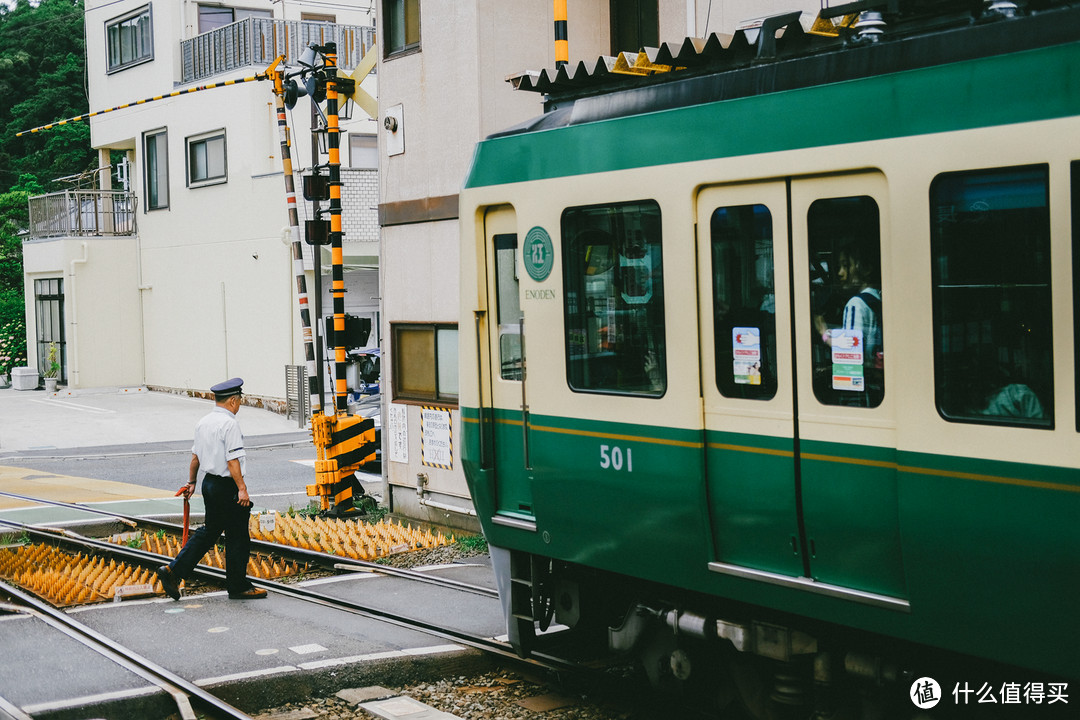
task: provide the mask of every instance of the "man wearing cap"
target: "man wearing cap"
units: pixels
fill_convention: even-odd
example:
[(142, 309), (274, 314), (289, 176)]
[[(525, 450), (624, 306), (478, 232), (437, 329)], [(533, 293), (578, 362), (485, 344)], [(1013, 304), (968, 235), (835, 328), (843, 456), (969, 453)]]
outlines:
[(216, 400), (215, 409), (196, 424), (188, 484), (180, 489), (186, 499), (194, 493), (200, 469), (205, 472), (202, 491), (205, 509), (205, 524), (194, 532), (173, 562), (158, 568), (157, 574), (166, 593), (176, 601), (180, 598), (178, 583), (188, 575), (224, 532), (226, 547), (226, 585), (230, 599), (250, 599), (266, 597), (266, 591), (253, 586), (246, 577), (250, 542), (248, 530), (250, 500), (244, 478), (246, 456), (241, 431), (235, 416), (241, 404), (243, 379), (233, 378), (210, 388)]

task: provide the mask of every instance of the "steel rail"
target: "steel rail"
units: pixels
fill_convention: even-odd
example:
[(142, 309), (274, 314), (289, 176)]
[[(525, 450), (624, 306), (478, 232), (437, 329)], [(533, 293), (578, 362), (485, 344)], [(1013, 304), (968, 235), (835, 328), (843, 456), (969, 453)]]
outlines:
[(31, 716), (23, 712), (20, 708), (0, 695), (0, 720), (34, 720)]
[[(346, 612), (400, 627), (418, 631), (501, 657), (556, 672), (595, 673), (591, 668), (544, 653), (532, 652), (528, 658), (522, 658), (509, 644), (430, 623), (291, 585), (249, 577), (250, 582), (269, 591), (333, 609)], [(161, 562), (162, 556), (141, 550), (83, 537), (66, 530), (37, 528), (6, 519), (0, 519), (0, 524), (32, 535), (110, 554), (143, 564), (148, 563), (155, 565)], [(225, 580), (225, 571), (197, 564), (194, 573), (221, 582)]]
[[(201, 706), (222, 716), (239, 720), (251, 720), (251, 716), (228, 704), (194, 684), (112, 640), (22, 590), (0, 580), (0, 592), (27, 606), (31, 614), (85, 646), (152, 683), (172, 697), (177, 706), (183, 720), (196, 720), (197, 716), (192, 708), (190, 700), (195, 698)], [(16, 606), (15, 610), (24, 611)]]
[[(369, 561), (357, 560), (292, 546), (252, 539), (251, 546), (255, 550), (279, 555), (291, 559), (314, 563), (324, 566), (346, 564), (364, 570), (446, 587), (489, 597), (498, 597), (497, 590), (460, 581), (431, 575), (413, 570), (383, 565)], [(139, 524), (180, 533), (182, 529), (181, 525), (160, 520), (110, 512), (80, 504), (42, 499), (10, 492), (0, 491), (0, 495), (32, 502), (92, 513), (118, 520), (130, 525)]]

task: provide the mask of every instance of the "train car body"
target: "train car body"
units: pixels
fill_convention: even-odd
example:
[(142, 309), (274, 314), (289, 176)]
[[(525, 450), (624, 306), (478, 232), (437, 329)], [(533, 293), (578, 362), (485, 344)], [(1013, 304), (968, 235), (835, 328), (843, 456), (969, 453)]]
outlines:
[[(650, 624), (686, 633), (688, 643), (729, 643), (740, 652), (784, 661), (835, 645), (851, 657), (895, 644), (906, 661), (943, 653), (1001, 662), (1036, 677), (1080, 679), (1080, 369), (1080, 246), (1080, 11), (1048, 7), (1023, 17), (956, 24), (865, 45), (840, 45), (786, 59), (653, 78), (637, 87), (552, 98), (546, 115), (480, 143), (461, 200), (461, 395), (464, 470), (496, 564), (511, 640), (528, 653), (536, 624), (604, 625), (614, 648), (640, 647)], [(685, 678), (679, 640), (672, 640), (650, 675)]]

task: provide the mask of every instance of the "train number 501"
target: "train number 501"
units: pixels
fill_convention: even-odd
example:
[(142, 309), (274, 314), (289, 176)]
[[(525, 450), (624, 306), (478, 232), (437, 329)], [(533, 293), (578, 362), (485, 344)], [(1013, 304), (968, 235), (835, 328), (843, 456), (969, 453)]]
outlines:
[(612, 447), (608, 445), (600, 445), (600, 467), (603, 469), (611, 468), (617, 471), (625, 470), (628, 472), (633, 472), (632, 461), (632, 448), (628, 448), (624, 449), (616, 446)]

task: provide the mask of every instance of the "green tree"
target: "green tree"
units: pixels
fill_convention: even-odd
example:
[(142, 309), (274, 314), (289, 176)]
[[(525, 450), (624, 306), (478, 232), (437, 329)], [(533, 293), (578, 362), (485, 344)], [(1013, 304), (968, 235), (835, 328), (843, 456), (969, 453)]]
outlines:
[(18, 132), (89, 112), (85, 84), (85, 47), (82, 0), (17, 0), (0, 4), (0, 186), (0, 212), (0, 328), (21, 326), (24, 321), (22, 242), (20, 234), (28, 228), (28, 198), (55, 188), (53, 180), (96, 166), (96, 157), (91, 147), (88, 123), (78, 123), (58, 127), (49, 131), (14, 137)]
[(0, 5), (0, 99), (0, 188), (10, 188), (24, 172), (33, 175), (42, 187), (49, 188), (55, 178), (76, 174), (96, 165), (96, 158), (90, 144), (89, 125), (84, 122), (56, 127), (48, 131), (15, 137), (16, 133), (89, 111), (85, 82), (85, 45), (82, 0), (16, 0), (13, 5)]
[(24, 320), (22, 242), (20, 234), (28, 228), (28, 199), (43, 192), (41, 185), (33, 175), (27, 173), (20, 176), (17, 183), (10, 191), (0, 194), (0, 328), (11, 323)]

